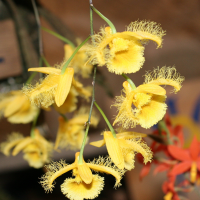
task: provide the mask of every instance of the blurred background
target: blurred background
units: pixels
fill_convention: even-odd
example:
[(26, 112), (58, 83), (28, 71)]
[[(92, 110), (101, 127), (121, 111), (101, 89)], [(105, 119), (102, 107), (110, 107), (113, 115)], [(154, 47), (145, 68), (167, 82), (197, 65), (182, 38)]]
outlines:
[[(143, 76), (145, 72), (159, 66), (176, 66), (177, 71), (185, 78), (181, 91), (175, 95), (168, 92), (168, 100), (169, 112), (174, 119), (185, 126), (185, 130), (186, 134), (194, 135), (195, 133), (199, 138), (199, 132), (191, 132), (191, 123), (200, 128), (200, 22), (200, 1), (196, 0), (119, 0), (93, 0), (94, 6), (104, 15), (111, 20), (119, 32), (124, 31), (127, 25), (136, 20), (148, 20), (158, 22), (167, 33), (164, 37), (163, 47), (157, 50), (155, 45), (152, 41), (146, 46), (144, 54), (146, 60), (141, 70), (135, 74), (131, 74), (130, 76), (136, 85), (142, 84), (144, 80)], [(38, 66), (38, 42), (37, 27), (33, 10), (32, 5), (30, 0), (0, 0), (0, 92), (5, 92), (15, 89), (20, 89), (23, 82), (27, 79), (28, 75), (27, 68)], [(15, 157), (6, 157), (0, 153), (0, 200), (25, 200), (66, 199), (60, 191), (60, 185), (66, 177), (71, 176), (71, 172), (57, 180), (56, 186), (52, 194), (46, 194), (38, 182), (43, 173), (43, 169), (38, 170), (30, 168), (26, 162), (22, 159), (22, 153)], [(47, 0), (38, 0), (37, 3), (41, 20), (42, 26), (55, 31), (73, 41), (78, 37), (83, 40), (90, 34), (89, 9), (89, 1), (83, 0)], [(163, 199), (163, 194), (161, 186), (166, 178), (165, 173), (159, 174), (155, 176), (151, 173), (140, 182), (139, 175), (142, 166), (136, 162), (136, 168), (126, 174), (123, 180), (123, 186), (116, 190), (113, 187), (115, 178), (105, 175), (105, 186), (98, 199), (135, 200), (158, 200)], [(64, 56), (64, 43), (55, 37), (46, 32), (42, 31), (42, 38), (45, 58), (52, 66), (61, 62)], [(116, 114), (115, 108), (109, 108), (114, 100), (102, 85), (97, 84), (96, 89), (96, 100), (109, 118), (111, 122)], [(98, 69), (103, 78), (104, 85), (107, 85), (113, 96), (120, 95), (122, 89), (123, 77), (108, 72), (106, 67), (102, 67)], [(57, 119), (58, 115), (53, 110), (49, 112), (43, 112), (40, 118), (41, 123), (46, 123), (45, 129), (47, 134), (47, 138), (54, 140), (55, 138), (58, 126)], [(16, 125), (10, 124), (7, 120), (2, 118), (0, 121), (0, 142), (4, 141), (9, 133), (13, 131), (20, 131), (25, 135), (29, 135), (30, 125)], [(105, 148), (98, 149), (87, 145), (85, 152), (85, 159), (92, 159), (101, 155), (106, 155), (107, 153)], [(68, 164), (74, 161), (74, 152), (70, 151), (62, 151), (60, 154), (56, 152), (54, 155), (54, 160), (65, 159)], [(101, 138), (100, 134), (105, 128), (105, 124), (102, 118), (97, 130), (91, 129), (89, 134), (91, 142)], [(94, 31), (98, 32), (99, 28), (105, 26), (105, 22), (94, 13)], [(151, 134), (151, 130), (145, 130), (139, 127), (134, 130)], [(190, 123), (187, 124), (181, 120), (177, 120), (180, 116), (184, 116)], [(195, 194), (188, 199), (199, 199)], [(91, 78), (84, 83), (91, 84), (92, 80)]]

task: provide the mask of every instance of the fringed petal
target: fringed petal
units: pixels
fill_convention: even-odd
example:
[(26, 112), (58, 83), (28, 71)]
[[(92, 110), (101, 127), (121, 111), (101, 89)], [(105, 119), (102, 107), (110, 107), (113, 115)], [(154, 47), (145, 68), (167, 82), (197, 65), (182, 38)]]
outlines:
[(25, 85), (23, 88), (23, 93), (28, 97), (32, 104), (36, 105), (38, 107), (42, 106), (42, 107), (46, 108), (53, 104), (54, 102), (55, 94), (58, 84), (60, 75), (54, 75), (50, 74), (43, 80), (42, 80), (40, 84), (38, 82), (35, 86), (29, 85)]
[(143, 56), (144, 47), (136, 40), (130, 40), (132, 41), (121, 39), (123, 38), (115, 38), (117, 39), (113, 39), (112, 44), (110, 44), (110, 55), (107, 60), (106, 58), (107, 67), (110, 72), (118, 74), (127, 73), (134, 73), (140, 69), (143, 64), (145, 60)]
[(145, 83), (159, 85), (169, 85), (173, 87), (174, 87), (174, 91), (175, 93), (179, 91), (180, 90), (182, 86), (181, 85), (184, 80), (184, 77), (180, 76), (180, 75), (177, 71), (175, 67), (169, 67), (163, 66), (165, 67), (155, 69), (151, 72), (147, 72), (145, 76)]
[(64, 180), (66, 181), (61, 185), (61, 190), (64, 195), (71, 200), (78, 200), (89, 199), (93, 199), (97, 197), (103, 189), (104, 183), (104, 178), (97, 175), (93, 175), (93, 178), (91, 183), (89, 184), (85, 184), (87, 183), (77, 181), (75, 177), (75, 179), (72, 178)]
[(52, 191), (54, 186), (54, 184), (53, 183), (56, 178), (67, 172), (76, 168), (76, 164), (74, 163), (70, 165), (68, 165), (63, 161), (62, 160), (59, 162), (53, 162), (46, 166), (47, 172), (41, 177), (41, 181), (40, 182), (45, 190), (47, 192)]
[(117, 166), (113, 165), (113, 164), (110, 157), (100, 157), (96, 159), (95, 159), (91, 162), (89, 162), (87, 163), (88, 167), (95, 171), (102, 173), (110, 174), (115, 177), (116, 181), (114, 188), (115, 187), (122, 185), (120, 183), (120, 182), (122, 178), (122, 177), (126, 171), (126, 170), (122, 169), (124, 170), (119, 169)]
[(136, 38), (140, 40), (142, 40), (146, 41), (151, 40), (157, 43), (158, 47), (161, 47), (162, 43), (162, 38), (165, 34), (165, 31), (163, 31), (159, 24), (155, 23), (157, 22), (143, 21), (134, 21), (136, 22), (132, 22), (127, 28), (127, 32), (124, 32), (127, 34)]
[(7, 156), (11, 155), (10, 154), (10, 150), (24, 139), (23, 135), (19, 133), (15, 132), (13, 133), (12, 134), (8, 136), (8, 138), (6, 142), (1, 143), (1, 152), (5, 154)]

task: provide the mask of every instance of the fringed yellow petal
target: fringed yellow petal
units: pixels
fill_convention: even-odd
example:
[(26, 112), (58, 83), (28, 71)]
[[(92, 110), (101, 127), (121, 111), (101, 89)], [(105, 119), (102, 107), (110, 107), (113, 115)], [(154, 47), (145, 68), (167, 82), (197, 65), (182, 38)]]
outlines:
[(16, 155), (28, 145), (33, 142), (33, 139), (29, 137), (28, 137), (24, 139), (19, 143), (17, 145), (13, 150), (12, 155), (15, 156)]
[(110, 57), (106, 60), (108, 70), (113, 73), (119, 74), (126, 73), (133, 73), (139, 70), (143, 64), (145, 60), (143, 56), (144, 47), (141, 44), (141, 43), (136, 40), (127, 40), (120, 38), (115, 38), (110, 45)]
[(63, 161), (62, 160), (59, 162), (53, 162), (46, 166), (47, 172), (41, 177), (41, 181), (40, 182), (45, 190), (47, 192), (51, 192), (54, 186), (54, 184), (53, 183), (56, 178), (69, 171), (75, 169), (77, 165), (74, 163), (70, 165), (68, 165)]
[(132, 108), (133, 100), (135, 93), (134, 91), (131, 92), (126, 94), (125, 92), (126, 97), (123, 96), (125, 95), (122, 95), (118, 97), (116, 97), (116, 101), (113, 106), (117, 107), (117, 108), (119, 111), (118, 115), (116, 117), (115, 122), (114, 120), (113, 125), (117, 124), (122, 125), (122, 127), (126, 129), (130, 127), (132, 128), (135, 127), (138, 122), (138, 119), (134, 116), (135, 110)]
[(40, 67), (36, 68), (29, 68), (28, 71), (33, 71), (47, 74), (51, 74), (60, 75), (61, 71), (62, 70), (52, 67)]
[(5, 108), (4, 115), (5, 117), (9, 117), (10, 116), (16, 112), (19, 111), (26, 101), (28, 101), (27, 97), (24, 95), (23, 94), (16, 96), (16, 97), (13, 101), (9, 103), (7, 107)]
[(55, 94), (58, 84), (60, 75), (54, 75), (50, 74), (43, 80), (42, 80), (41, 84), (37, 83), (35, 86), (29, 85), (25, 85), (23, 88), (23, 93), (28, 97), (32, 104), (36, 105), (37, 107), (41, 107), (39, 106), (46, 108), (53, 104), (54, 102)]
[(0, 148), (2, 153), (6, 155), (7, 156), (11, 155), (10, 154), (10, 150), (24, 139), (23, 135), (19, 133), (13, 132), (15, 133), (13, 133), (10, 135), (8, 137), (7, 141), (6, 141), (2, 143), (1, 144)]
[(165, 96), (155, 95), (154, 95), (151, 100), (147, 105), (143, 106), (141, 110), (140, 110), (135, 114), (136, 118), (137, 116), (138, 122), (143, 128), (149, 128), (154, 125), (163, 118), (166, 112), (167, 106), (165, 103)]
[(145, 83), (159, 85), (169, 85), (173, 87), (174, 87), (174, 92), (178, 92), (182, 86), (181, 85), (184, 80), (184, 77), (180, 76), (180, 75), (177, 71), (175, 67), (169, 67), (163, 66), (165, 67), (155, 69), (151, 72), (147, 72), (145, 76)]
[(119, 169), (124, 169), (124, 161), (121, 149), (119, 145), (118, 139), (113, 137), (112, 133), (109, 131), (105, 131), (104, 134), (104, 140), (105, 140), (108, 153), (110, 156), (112, 160)]
[(66, 179), (64, 183), (61, 186), (61, 190), (64, 195), (71, 200), (78, 200), (89, 199), (93, 199), (97, 197), (103, 189), (104, 183), (104, 178), (97, 175), (93, 175), (93, 178), (91, 183), (89, 184), (82, 182), (79, 183), (76, 179), (70, 178), (72, 179)]
[(93, 179), (92, 173), (90, 169), (86, 163), (85, 164), (85, 160), (82, 164), (78, 164), (78, 172), (81, 178), (86, 184), (90, 184), (92, 181), (92, 177)]
[[(163, 31), (159, 24), (155, 23), (157, 22), (143, 21), (134, 21), (136, 22), (132, 22), (127, 28), (127, 31), (131, 36), (133, 36), (140, 40), (151, 40), (157, 43), (158, 47), (161, 47), (162, 43), (162, 37), (166, 34), (165, 31)], [(133, 32), (131, 33), (128, 32)]]
[(91, 142), (90, 145), (97, 147), (101, 147), (105, 145), (105, 140), (98, 140), (100, 141)]
[(127, 140), (126, 143), (127, 141), (127, 146), (131, 148), (132, 150), (133, 151), (139, 153), (141, 153), (144, 158), (144, 163), (146, 164), (147, 162), (151, 162), (152, 160), (153, 154), (149, 147), (148, 147), (146, 143), (139, 139), (140, 140)]
[(118, 166), (113, 165), (113, 164), (110, 157), (100, 157), (98, 158), (93, 160), (92, 162), (88, 163), (87, 162), (88, 167), (95, 171), (102, 173), (110, 174), (115, 177), (116, 181), (114, 188), (115, 187), (122, 185), (120, 183), (120, 182), (125, 172), (125, 170), (122, 170), (117, 167)]
[(72, 68), (67, 68), (64, 73), (65, 74), (61, 74), (59, 78), (59, 82), (58, 86), (56, 90), (55, 97), (55, 102), (58, 107), (59, 107), (63, 104), (66, 99), (70, 89), (71, 88), (72, 80), (74, 73), (74, 69)]
[(140, 93), (149, 93), (157, 95), (166, 95), (166, 90), (160, 86), (158, 85), (156, 85), (152, 83), (151, 84), (149, 83), (150, 84), (145, 84), (138, 86), (136, 90), (135, 91), (135, 92)]

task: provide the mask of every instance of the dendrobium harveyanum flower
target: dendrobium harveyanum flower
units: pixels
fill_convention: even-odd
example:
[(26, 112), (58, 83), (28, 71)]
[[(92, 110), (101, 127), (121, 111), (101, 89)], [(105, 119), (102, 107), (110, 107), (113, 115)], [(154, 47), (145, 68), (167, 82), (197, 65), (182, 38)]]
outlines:
[(116, 182), (115, 187), (120, 186), (120, 181), (125, 171), (119, 169), (113, 165), (109, 158), (105, 158), (101, 157), (98, 159), (94, 159), (94, 161), (86, 163), (84, 159), (82, 164), (78, 163), (79, 153), (78, 151), (75, 155), (75, 162), (71, 164), (67, 164), (63, 161), (57, 162), (53, 162), (46, 166), (47, 172), (43, 176), (41, 182), (42, 185), (47, 192), (52, 191), (54, 186), (54, 180), (58, 177), (67, 172), (73, 170), (72, 175), (76, 178), (67, 178), (61, 186), (61, 190), (65, 196), (71, 200), (75, 200), (92, 199), (98, 196), (103, 188), (104, 184), (104, 179), (98, 175), (93, 175), (91, 170), (112, 175), (116, 178)]
[[(116, 97), (116, 101), (113, 106), (117, 107), (119, 112), (113, 124), (113, 125), (117, 124), (122, 125), (122, 127), (126, 129), (130, 127), (134, 127), (138, 124), (145, 128), (149, 128), (155, 124), (164, 117), (165, 112), (166, 114), (167, 105), (165, 104), (166, 96), (166, 90), (159, 85), (168, 85), (173, 86), (176, 92), (180, 91), (182, 81), (184, 80), (176, 71), (175, 67), (169, 68), (171, 67), (163, 67), (154, 70), (153, 72), (148, 72), (145, 76), (145, 83), (139, 86), (135, 89), (132, 89), (129, 83), (126, 80), (123, 84), (124, 90), (123, 89), (124, 95)], [(135, 105), (135, 108), (131, 107)]]
[[(72, 150), (80, 149), (81, 147), (84, 136), (85, 122), (87, 121), (88, 117), (89, 109), (85, 107), (81, 107), (78, 112), (76, 112), (72, 119), (66, 120), (63, 117), (59, 117), (59, 126), (54, 149), (57, 149), (58, 147), (63, 148), (68, 148)], [(94, 111), (91, 116), (91, 120), (90, 125), (96, 127), (99, 121), (99, 117), (98, 116)]]
[(8, 156), (10, 155), (10, 151), (13, 147), (12, 155), (15, 156), (22, 150), (24, 154), (23, 158), (28, 161), (28, 162), (30, 166), (35, 168), (39, 168), (43, 167), (43, 165), (51, 161), (50, 160), (51, 154), (53, 150), (53, 144), (49, 142), (39, 133), (38, 129), (34, 129), (34, 136), (32, 137), (25, 137), (21, 134), (19, 133), (15, 133), (15, 132), (10, 135), (9, 136), (7, 141), (2, 143), (1, 144), (1, 152)]
[(92, 35), (92, 44), (87, 46), (86, 47), (86, 51), (90, 57), (89, 60), (91, 64), (95, 65), (102, 66), (106, 65), (109, 71), (117, 74), (128, 73), (133, 73), (139, 70), (142, 66), (145, 60), (143, 56), (144, 52), (144, 45), (147, 41), (151, 40), (157, 43), (157, 48), (162, 47), (162, 38), (165, 34), (160, 25), (154, 22), (146, 21), (135, 21), (130, 24), (127, 28), (127, 30), (123, 32), (119, 32), (112, 34), (110, 27), (102, 28), (99, 34)]
[(130, 170), (134, 168), (134, 158), (136, 153), (141, 153), (144, 158), (144, 161), (145, 165), (149, 160), (151, 162), (152, 157), (152, 153), (149, 147), (142, 141), (142, 137), (146, 137), (146, 134), (139, 133), (133, 132), (124, 132), (116, 134), (116, 138), (114, 137), (110, 131), (106, 131), (102, 134), (104, 135), (104, 139), (99, 141), (93, 142), (89, 144), (97, 147), (101, 147), (104, 145), (106, 145), (108, 153), (110, 156), (115, 165), (120, 169), (125, 169), (123, 168)]
[(7, 118), (7, 120), (11, 123), (28, 123), (32, 121), (36, 116), (38, 112), (38, 108), (30, 103), (29, 99), (20, 91), (19, 90), (17, 91), (12, 91), (8, 93), (0, 95), (0, 117), (2, 115)]
[(31, 102), (31, 103), (35, 105), (40, 106), (47, 108), (55, 102), (58, 107), (62, 105), (66, 99), (71, 87), (74, 73), (74, 69), (70, 67), (67, 68), (63, 74), (61, 74), (61, 70), (64, 63), (62, 63), (61, 66), (57, 66), (60, 68), (49, 67), (45, 67), (31, 68), (30, 67), (28, 71), (34, 71), (43, 73), (48, 74), (45, 79), (43, 79), (41, 83), (38, 83), (34, 86), (30, 85), (26, 85), (23, 87), (23, 91), (27, 96)]

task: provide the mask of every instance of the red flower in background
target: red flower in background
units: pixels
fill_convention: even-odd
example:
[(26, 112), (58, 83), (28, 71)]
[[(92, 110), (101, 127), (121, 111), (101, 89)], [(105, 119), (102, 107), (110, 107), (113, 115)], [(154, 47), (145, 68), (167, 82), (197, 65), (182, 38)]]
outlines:
[(197, 172), (198, 169), (200, 172), (200, 144), (197, 140), (195, 136), (189, 148), (187, 149), (180, 148), (176, 146), (172, 145), (168, 146), (168, 150), (171, 156), (176, 159), (180, 161), (182, 161), (181, 162), (175, 165), (170, 172), (170, 175), (175, 176), (179, 174), (181, 174), (190, 170), (190, 180), (193, 184), (196, 180)]
[(166, 195), (164, 196), (164, 200), (173, 200), (171, 199), (176, 200), (180, 200), (180, 199), (174, 188), (174, 185), (176, 178), (175, 176), (170, 176), (168, 181), (164, 182), (164, 183), (162, 187), (163, 191)]

